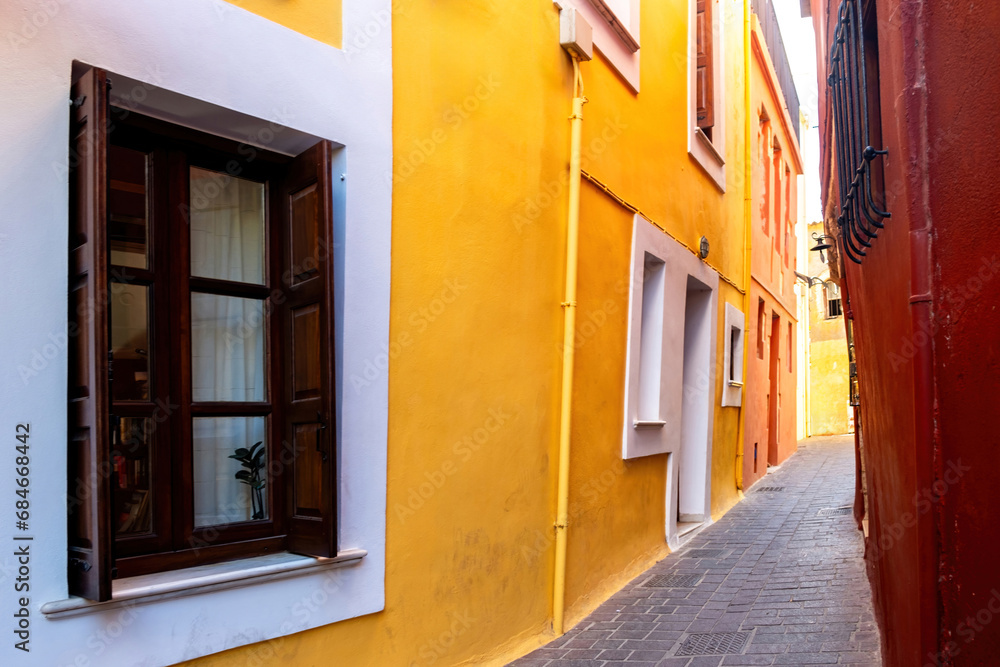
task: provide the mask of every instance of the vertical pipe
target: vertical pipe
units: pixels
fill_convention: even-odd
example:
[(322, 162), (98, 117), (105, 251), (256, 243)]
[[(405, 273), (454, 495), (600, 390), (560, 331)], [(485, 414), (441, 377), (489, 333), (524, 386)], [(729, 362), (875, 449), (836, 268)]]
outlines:
[[(744, 282), (743, 309), (745, 317), (744, 332), (744, 342), (749, 340), (748, 334), (751, 328), (750, 318), (751, 296), (751, 237), (752, 189), (751, 185), (752, 173), (752, 148), (751, 144), (752, 130), (751, 87), (751, 11), (750, 0), (744, 0), (744, 105), (745, 115), (744, 138), (744, 212)], [(738, 492), (744, 489), (743, 475), (747, 405), (748, 397), (747, 393), (748, 381), (747, 373), (749, 345), (743, 344), (743, 380), (741, 408), (738, 427), (736, 466), (736, 484)]]
[(564, 617), (567, 543), (571, 414), (574, 374), (574, 345), (578, 256), (578, 240), (581, 174), (581, 152), (583, 104), (587, 101), (582, 92), (582, 79), (577, 57), (573, 55), (574, 87), (573, 110), (571, 117), (571, 145), (566, 252), (566, 268), (565, 299), (562, 304), (564, 315), (563, 360), (561, 392), (557, 514), (555, 526), (556, 536), (556, 547), (553, 592), (553, 629), (557, 636), (564, 632)]

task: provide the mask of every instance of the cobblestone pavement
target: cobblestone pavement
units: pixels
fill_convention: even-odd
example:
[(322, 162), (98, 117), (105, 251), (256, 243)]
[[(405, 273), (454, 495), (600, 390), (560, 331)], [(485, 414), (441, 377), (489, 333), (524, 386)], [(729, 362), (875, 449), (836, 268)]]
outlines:
[[(878, 629), (873, 619), (870, 587), (864, 569), (861, 538), (850, 510), (826, 511), (851, 506), (855, 494), (853, 437), (841, 436), (804, 440), (795, 455), (749, 490), (745, 499), (719, 520), (630, 583), (562, 637), (511, 664), (518, 667), (560, 667), (581, 666), (716, 667), (720, 665), (830, 665), (881, 666)], [(698, 583), (667, 578), (673, 575), (694, 575)]]

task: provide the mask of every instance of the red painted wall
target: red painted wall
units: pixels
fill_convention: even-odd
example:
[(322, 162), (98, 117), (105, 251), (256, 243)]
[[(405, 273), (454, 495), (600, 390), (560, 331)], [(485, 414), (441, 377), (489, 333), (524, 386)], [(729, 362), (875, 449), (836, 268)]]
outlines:
[(1000, 665), (1000, 496), (996, 479), (1000, 463), (1000, 439), (997, 421), (1000, 392), (1000, 171), (1000, 75), (997, 71), (997, 58), (1000, 53), (1000, 3), (939, 1), (926, 4), (923, 19), (927, 100), (927, 165), (930, 177), (927, 206), (933, 229), (934, 376), (936, 381), (937, 423), (936, 490), (943, 491), (940, 517), (941, 649), (953, 642), (955, 665)]
[[(887, 205), (892, 214), (861, 266), (845, 262), (854, 319), (869, 492), (870, 531), (866, 552), (882, 634), (885, 665), (1000, 665), (1000, 575), (996, 574), (1000, 541), (1000, 499), (993, 479), (1000, 460), (1000, 443), (994, 423), (1000, 363), (1000, 243), (997, 149), (1000, 142), (1000, 78), (995, 71), (1000, 31), (1000, 3), (900, 0), (877, 0), (883, 145), (890, 151), (884, 162)], [(812, 0), (813, 20), (825, 43), (819, 47), (824, 183), (831, 177), (829, 107), (825, 95), (825, 65), (838, 2)]]

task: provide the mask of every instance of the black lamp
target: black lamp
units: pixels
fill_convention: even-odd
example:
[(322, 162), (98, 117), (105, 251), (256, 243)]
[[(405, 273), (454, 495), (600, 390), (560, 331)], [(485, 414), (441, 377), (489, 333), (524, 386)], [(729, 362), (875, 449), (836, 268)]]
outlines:
[(820, 251), (820, 258), (823, 263), (826, 263), (826, 259), (822, 252), (835, 246), (836, 240), (832, 237), (814, 232), (811, 235), (814, 241), (816, 241), (816, 245), (809, 250), (812, 251)]

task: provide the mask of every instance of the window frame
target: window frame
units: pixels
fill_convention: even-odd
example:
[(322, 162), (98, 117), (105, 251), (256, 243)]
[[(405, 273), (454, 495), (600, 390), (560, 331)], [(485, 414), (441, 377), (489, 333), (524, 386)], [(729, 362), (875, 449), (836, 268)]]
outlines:
[[(746, 342), (746, 318), (742, 310), (726, 301), (724, 318), (726, 337), (724, 349), (724, 361), (723, 368), (726, 375), (723, 379), (721, 402), (721, 407), (740, 407), (742, 402), (744, 382), (743, 371), (744, 350)], [(736, 340), (734, 345), (733, 338), (736, 334)]]
[[(151, 155), (150, 180), (153, 184), (149, 212), (149, 269), (141, 272), (160, 294), (152, 299), (150, 354), (159, 371), (152, 378), (160, 389), (145, 407), (110, 399), (113, 420), (143, 407), (151, 414), (160, 405), (177, 403), (178, 411), (154, 426), (152, 437), (153, 457), (159, 462), (152, 502), (154, 522), (160, 530), (147, 536), (114, 536), (116, 579), (280, 551), (287, 547), (285, 513), (287, 485), (281, 476), (273, 477), (267, 495), (268, 513), (265, 519), (198, 527), (194, 525), (193, 483), (184, 490), (184, 479), (193, 479), (193, 420), (199, 417), (265, 417), (269, 469), (277, 460), (277, 449), (281, 439), (281, 412), (276, 399), (284, 394), (283, 379), (274, 361), (282, 354), (271, 295), (278, 281), (281, 220), (275, 189), (290, 159), (262, 149), (249, 164), (240, 162), (237, 143), (111, 106), (112, 127), (108, 145), (136, 149)], [(190, 206), (189, 170), (194, 167), (225, 174), (234, 159), (240, 163), (238, 178), (265, 185), (264, 282), (260, 285), (193, 276), (190, 263), (190, 228), (184, 206)], [(196, 293), (262, 300), (266, 323), (264, 336), (265, 398), (259, 402), (195, 402), (190, 374), (193, 330), (181, 324), (191, 322), (191, 298)], [(109, 282), (128, 283), (124, 279), (132, 268), (109, 263)], [(167, 342), (155, 342), (156, 337), (167, 337)], [(173, 368), (164, 357), (174, 357)]]
[(707, 10), (710, 15), (708, 35), (711, 39), (713, 126), (710, 138), (699, 126), (697, 108), (697, 81), (698, 59), (697, 34), (698, 18), (697, 6), (701, 0), (689, 0), (688, 53), (688, 85), (687, 146), (689, 155), (701, 168), (722, 193), (726, 192), (726, 152), (725, 75), (725, 52), (724, 26), (719, 0), (702, 0), (712, 9)]
[[(681, 420), (684, 398), (683, 380), (685, 359), (685, 317), (676, 317), (676, 313), (685, 313), (689, 280), (698, 281), (710, 291), (710, 313), (707, 324), (710, 340), (708, 344), (709, 368), (716, 369), (716, 354), (719, 283), (718, 273), (640, 214), (634, 214), (633, 219), (629, 288), (628, 324), (625, 366), (623, 423), (622, 428), (622, 459), (628, 459), (679, 451), (681, 440)], [(657, 419), (652, 419), (640, 413), (640, 382), (642, 359), (642, 335), (651, 330), (661, 342), (661, 348), (652, 361), (658, 366), (648, 374), (659, 382)], [(710, 377), (704, 379), (713, 387), (707, 400), (710, 424), (715, 405), (715, 382), (721, 379), (717, 370), (713, 370)], [(662, 304), (654, 309), (649, 307), (644, 295), (647, 286), (654, 287)], [(655, 284), (649, 286), (647, 264), (656, 264), (658, 277)], [(651, 314), (659, 320), (653, 323), (643, 322), (643, 315)]]
[(593, 42), (631, 90), (637, 94), (640, 89), (640, 18), (641, 0), (628, 0), (630, 9), (628, 19), (623, 21), (605, 0), (556, 0), (556, 4), (559, 8), (566, 6), (575, 8), (580, 14), (593, 28)]
[[(111, 600), (111, 580), (286, 551), (320, 557), (337, 556), (337, 457), (333, 451), (334, 393), (332, 145), (324, 139), (293, 157), (267, 151), (228, 139), (112, 107), (108, 76), (103, 70), (89, 69), (74, 87), (71, 184), (70, 273), (70, 330), (84, 331), (70, 346), (69, 459), (69, 592), (89, 600)], [(144, 414), (166, 403), (166, 425), (154, 428), (151, 457), (170, 465), (169, 484), (188, 487), (155, 507), (151, 535), (118, 539), (112, 521), (112, 411), (110, 343), (110, 289), (123, 267), (112, 267), (108, 228), (111, 144), (148, 149), (163, 164), (146, 170), (152, 177), (151, 193), (147, 193), (147, 270), (127, 269), (141, 273), (144, 281), (162, 288), (146, 322), (154, 337), (169, 332), (166, 346), (173, 360), (168, 369), (164, 353), (153, 359), (154, 374), (148, 402), (116, 407)], [(190, 166), (197, 166), (266, 182), (265, 275), (264, 286), (190, 276), (188, 211)], [(268, 476), (272, 481), (267, 519), (195, 528), (192, 419), (196, 416), (235, 416), (268, 413)], [(263, 302), (269, 327), (265, 351), (267, 402), (194, 402), (191, 384), (191, 294), (198, 292), (239, 296), (254, 295)], [(301, 345), (292, 327), (292, 306), (304, 300), (316, 314), (302, 342), (319, 357), (302, 365), (302, 372), (321, 384), (302, 402), (289, 387), (300, 385), (291, 363), (276, 364), (279, 354), (287, 361), (292, 340)], [(312, 425), (314, 450), (297, 446), (292, 426)], [(315, 418), (290, 417), (298, 402), (316, 409)], [(293, 207), (293, 196), (309, 189), (312, 207)], [(319, 506), (304, 518), (299, 496)], [(304, 271), (295, 262), (295, 251), (309, 250)], [(297, 471), (308, 463), (319, 467), (319, 472), (300, 476)], [(169, 262), (176, 269), (166, 278), (156, 267)], [(313, 235), (303, 246), (298, 240), (310, 224)], [(169, 396), (180, 394), (181, 401), (172, 412)], [(161, 474), (149, 491), (168, 484)], [(168, 524), (169, 515), (183, 517)]]
[[(825, 319), (830, 320), (839, 318), (843, 315), (843, 311), (840, 291), (839, 286), (835, 282), (829, 281), (824, 286), (824, 292), (826, 309), (825, 310)], [(836, 309), (836, 313), (832, 312)]]

